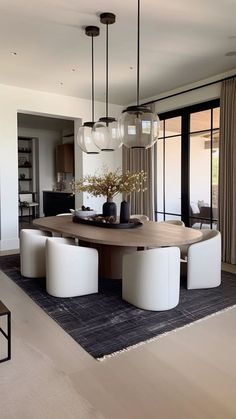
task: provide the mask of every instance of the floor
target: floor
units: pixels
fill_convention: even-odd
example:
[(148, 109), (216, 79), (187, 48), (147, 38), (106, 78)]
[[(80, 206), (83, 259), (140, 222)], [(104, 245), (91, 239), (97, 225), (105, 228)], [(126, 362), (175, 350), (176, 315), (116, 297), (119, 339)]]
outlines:
[[(11, 361), (0, 364), (0, 419), (65, 419), (95, 419), (99, 418), (114, 419), (219, 419), (236, 419), (236, 365), (235, 358), (236, 336), (235, 330), (236, 318), (236, 307), (185, 328), (172, 332), (154, 342), (143, 345), (102, 362), (93, 359), (28, 297), (18, 286), (0, 272), (0, 291), (1, 299), (12, 311), (13, 352)], [(230, 268), (236, 272), (235, 266)]]

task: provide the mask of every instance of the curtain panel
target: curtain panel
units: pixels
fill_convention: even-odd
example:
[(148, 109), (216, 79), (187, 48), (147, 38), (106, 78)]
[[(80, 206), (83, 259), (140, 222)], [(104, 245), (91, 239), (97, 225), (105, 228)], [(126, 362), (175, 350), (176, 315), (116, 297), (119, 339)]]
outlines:
[(147, 186), (147, 190), (144, 192), (134, 192), (127, 198), (130, 203), (130, 208), (131, 214), (144, 214), (148, 216), (150, 220), (154, 219), (153, 192), (153, 147), (147, 150), (143, 149), (128, 149), (123, 146), (123, 160), (122, 162), (123, 172), (129, 171), (132, 172), (139, 172), (143, 169), (147, 173), (148, 177)]
[(222, 260), (227, 263), (236, 264), (236, 78), (225, 80), (222, 84), (220, 102), (220, 140), (219, 163), (219, 230), (221, 231), (222, 239)]

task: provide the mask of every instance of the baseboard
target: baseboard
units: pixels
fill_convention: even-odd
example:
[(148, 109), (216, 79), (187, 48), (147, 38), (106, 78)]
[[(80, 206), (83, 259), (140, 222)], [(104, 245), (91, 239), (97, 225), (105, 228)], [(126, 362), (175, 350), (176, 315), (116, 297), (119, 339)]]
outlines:
[(0, 254), (4, 251), (13, 251), (14, 253), (18, 253), (19, 251), (19, 238), (16, 238), (14, 239), (0, 240)]

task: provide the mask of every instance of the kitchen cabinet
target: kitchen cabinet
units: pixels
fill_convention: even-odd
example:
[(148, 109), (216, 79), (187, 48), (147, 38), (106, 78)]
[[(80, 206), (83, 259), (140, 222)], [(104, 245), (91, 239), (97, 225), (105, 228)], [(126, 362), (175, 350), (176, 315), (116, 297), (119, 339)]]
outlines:
[(61, 144), (57, 146), (56, 151), (56, 169), (57, 173), (70, 173), (74, 174), (74, 144), (67, 143), (65, 144)]
[(71, 212), (68, 210), (76, 208), (75, 207), (75, 197), (69, 192), (61, 192), (47, 191), (43, 191), (43, 211), (45, 216), (54, 216), (61, 213), (67, 213)]

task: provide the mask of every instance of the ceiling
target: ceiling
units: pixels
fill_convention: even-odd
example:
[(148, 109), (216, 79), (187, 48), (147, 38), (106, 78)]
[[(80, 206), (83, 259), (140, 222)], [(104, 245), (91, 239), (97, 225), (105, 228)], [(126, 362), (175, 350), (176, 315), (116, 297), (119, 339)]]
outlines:
[[(101, 29), (101, 36), (95, 39), (95, 100), (105, 101), (105, 27), (99, 21), (99, 14), (103, 12), (114, 12), (117, 16), (117, 22), (109, 27), (110, 53), (110, 61), (109, 77), (110, 81), (109, 102), (125, 105), (136, 100), (136, 36), (137, 0), (40, 0), (0, 0), (0, 83), (91, 99), (91, 77), (90, 73), (91, 53), (91, 39), (84, 34), (84, 27), (88, 25), (98, 25)], [(236, 0), (200, 0), (196, 1), (182, 0), (167, 0), (160, 2), (153, 0), (141, 0), (141, 52), (140, 75), (140, 95), (142, 99), (236, 68), (236, 56), (225, 56), (226, 52), (236, 51), (236, 29), (235, 25), (236, 7)]]

